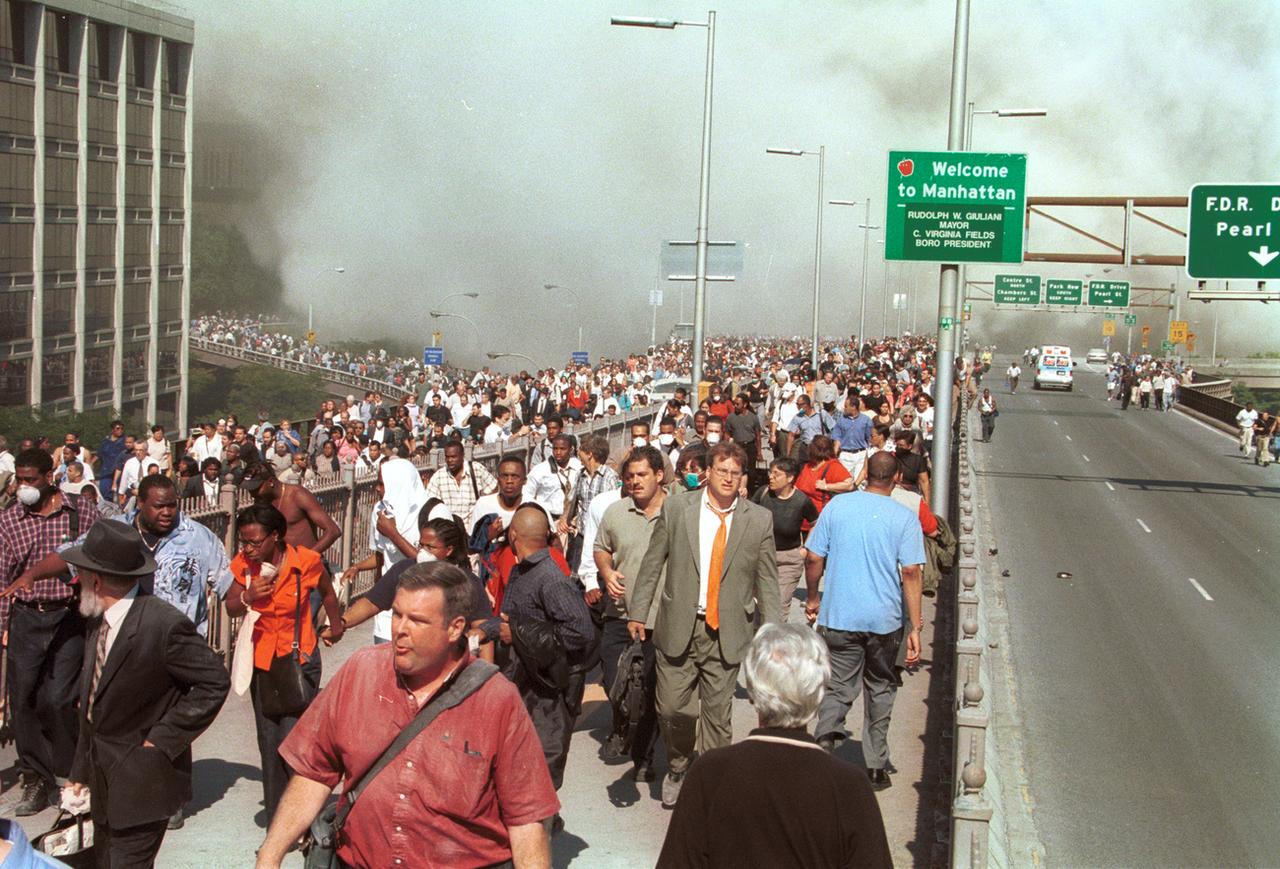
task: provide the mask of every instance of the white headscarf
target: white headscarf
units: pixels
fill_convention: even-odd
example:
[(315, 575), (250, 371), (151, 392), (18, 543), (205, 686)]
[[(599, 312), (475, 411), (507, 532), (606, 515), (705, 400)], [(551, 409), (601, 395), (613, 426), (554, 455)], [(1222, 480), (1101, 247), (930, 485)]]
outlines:
[(376, 513), (381, 512), (390, 512), (400, 534), (410, 541), (416, 541), (418, 537), (418, 514), (428, 497), (417, 468), (408, 460), (397, 457), (388, 460), (381, 466), (381, 476), (384, 487), (384, 499), (374, 506), (374, 517), (372, 521), (371, 547), (384, 552), (384, 570), (399, 560), (402, 555), (393, 544), (376, 531)]

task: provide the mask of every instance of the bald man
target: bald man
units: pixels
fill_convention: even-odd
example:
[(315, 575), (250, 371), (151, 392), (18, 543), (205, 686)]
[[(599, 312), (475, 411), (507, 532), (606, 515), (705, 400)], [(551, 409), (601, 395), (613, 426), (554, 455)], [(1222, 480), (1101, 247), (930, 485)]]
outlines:
[[(549, 555), (550, 520), (545, 510), (535, 503), (526, 503), (517, 509), (508, 528), (508, 540), (519, 562), (511, 573), (498, 620), (487, 633), (501, 641), (498, 661), (503, 671), (519, 689), (539, 735), (555, 788), (560, 789), (574, 723), (581, 707), (585, 675), (598, 659), (598, 638), (581, 588), (570, 580)], [(553, 832), (563, 826), (558, 815), (553, 824)]]

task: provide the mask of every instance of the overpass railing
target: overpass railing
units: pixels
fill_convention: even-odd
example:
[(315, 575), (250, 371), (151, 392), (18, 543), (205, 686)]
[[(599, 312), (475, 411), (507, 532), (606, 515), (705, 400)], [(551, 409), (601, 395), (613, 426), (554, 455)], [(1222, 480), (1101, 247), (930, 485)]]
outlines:
[(971, 460), (971, 437), (970, 414), (972, 399), (967, 390), (961, 390), (957, 448), (957, 474), (959, 533), (958, 583), (953, 621), (956, 631), (953, 665), (954, 697), (951, 827), (951, 866), (975, 869), (988, 866), (992, 821), (997, 815), (1000, 788), (993, 788), (995, 806), (987, 793), (988, 767), (986, 759), (991, 711), (986, 687), (990, 680), (988, 662), (984, 660), (985, 632), (982, 625), (985, 620), (978, 577), (975, 476)]
[(1231, 384), (1230, 380), (1197, 381), (1192, 385), (1181, 387), (1178, 399), (1178, 404), (1214, 420), (1235, 428), (1237, 414), (1244, 408), (1229, 398)]
[[(376, 472), (360, 472), (353, 466), (345, 466), (339, 473), (310, 477), (303, 483), (342, 530), (342, 538), (326, 553), (332, 567), (342, 568), (361, 561), (369, 554), (370, 524), (375, 500)], [(228, 483), (222, 487), (218, 504), (210, 504), (203, 498), (184, 499), (180, 507), (190, 518), (210, 528), (223, 542), (229, 558), (234, 558), (239, 546), (234, 519), (236, 512), (253, 501), (247, 493)], [(632, 421), (651, 419), (656, 408), (649, 407), (574, 425), (566, 425), (565, 431), (579, 438), (588, 434), (601, 434), (609, 437), (611, 457), (621, 456), (629, 444), (629, 427)], [(238, 621), (227, 613), (224, 605), (211, 593), (209, 599), (210, 623), (208, 633), (209, 644), (229, 665)], [(538, 441), (527, 435), (499, 444), (466, 447), (469, 459), (495, 473), (500, 457), (513, 453), (524, 458), (527, 466)], [(365, 571), (338, 592), (343, 606), (368, 591), (377, 579), (373, 571)], [(413, 462), (421, 471), (433, 471), (443, 465), (443, 450), (437, 450), (428, 456), (414, 457)]]
[(315, 374), (325, 380), (349, 386), (361, 393), (375, 391), (398, 400), (413, 390), (378, 378), (359, 375), (316, 364), (294, 360), (271, 354), (192, 336), (189, 343), (193, 349), (302, 374)]

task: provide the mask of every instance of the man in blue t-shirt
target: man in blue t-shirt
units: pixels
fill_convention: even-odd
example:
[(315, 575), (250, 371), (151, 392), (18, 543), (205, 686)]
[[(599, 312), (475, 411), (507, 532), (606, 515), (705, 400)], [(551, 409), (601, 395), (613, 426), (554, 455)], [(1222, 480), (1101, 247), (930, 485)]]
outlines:
[[(828, 645), (831, 663), (831, 680), (819, 710), (815, 735), (819, 744), (830, 751), (848, 735), (843, 722), (863, 685), (866, 689), (862, 745), (870, 780), (876, 789), (889, 788), (887, 733), (896, 692), (895, 659), (904, 635), (907, 645), (906, 664), (912, 666), (920, 659), (921, 570), (925, 555), (919, 517), (890, 497), (900, 470), (894, 454), (881, 451), (867, 461), (867, 491), (841, 494), (827, 504), (806, 543), (806, 615)], [(825, 593), (819, 596), (818, 585), (825, 572)], [(904, 629), (904, 602), (908, 623)]]

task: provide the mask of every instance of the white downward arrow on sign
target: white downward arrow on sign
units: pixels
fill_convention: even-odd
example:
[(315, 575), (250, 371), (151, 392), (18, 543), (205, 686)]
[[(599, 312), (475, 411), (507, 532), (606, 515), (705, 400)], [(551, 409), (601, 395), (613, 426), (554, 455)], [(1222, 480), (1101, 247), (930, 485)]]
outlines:
[(1273, 252), (1269, 250), (1269, 246), (1263, 245), (1258, 251), (1248, 251), (1249, 255), (1261, 266), (1265, 267), (1267, 265), (1278, 256), (1280, 256), (1280, 251)]

